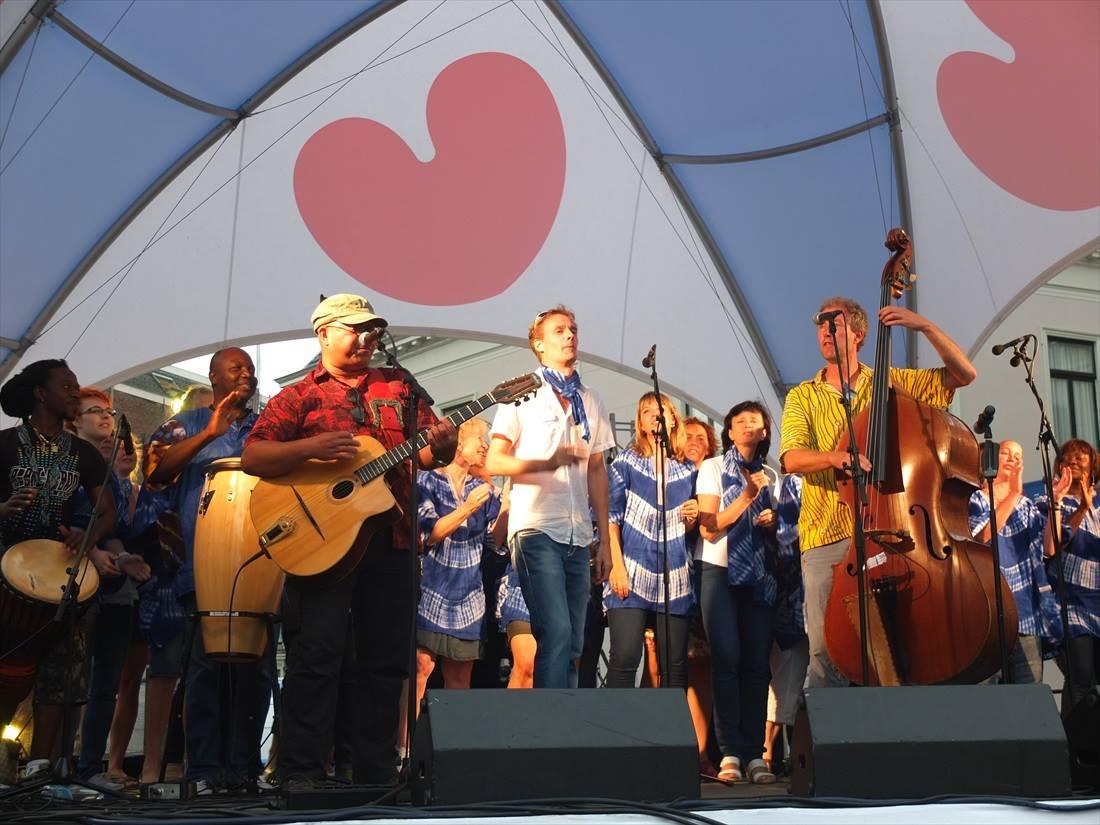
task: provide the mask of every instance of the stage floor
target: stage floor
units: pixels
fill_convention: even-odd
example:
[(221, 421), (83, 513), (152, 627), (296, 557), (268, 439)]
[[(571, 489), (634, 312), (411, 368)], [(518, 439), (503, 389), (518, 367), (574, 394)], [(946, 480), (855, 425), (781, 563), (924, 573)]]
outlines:
[(828, 799), (798, 799), (789, 794), (789, 784), (782, 780), (772, 786), (737, 785), (703, 782), (700, 801), (667, 805), (596, 800), (547, 800), (539, 803), (494, 803), (456, 808), (414, 808), (406, 805), (353, 807), (327, 810), (293, 811), (280, 808), (278, 795), (205, 797), (190, 802), (123, 800), (75, 803), (31, 797), (0, 803), (0, 823), (125, 823), (135, 825), (157, 822), (222, 823), (238, 818), (254, 823), (317, 823), (339, 825), (369, 820), (375, 823), (402, 823), (413, 819), (424, 825), (453, 825), (457, 823), (482, 823), (486, 825), (608, 825), (613, 822), (640, 825), (667, 822), (733, 825), (771, 825), (778, 822), (799, 825), (840, 825), (848, 823), (964, 823), (968, 825), (1012, 825), (1016, 823), (1095, 825), (1100, 821), (1100, 799), (1083, 797), (1050, 801), (995, 799), (944, 799), (894, 804), (871, 801)]

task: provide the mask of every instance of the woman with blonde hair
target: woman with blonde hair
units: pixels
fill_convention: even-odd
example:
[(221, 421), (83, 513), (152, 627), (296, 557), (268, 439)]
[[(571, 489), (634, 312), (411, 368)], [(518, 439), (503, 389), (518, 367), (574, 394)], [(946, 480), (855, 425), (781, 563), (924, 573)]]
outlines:
[(487, 453), (487, 422), (473, 418), (458, 428), (458, 444), (453, 461), (441, 469), (419, 473), (419, 529), (424, 549), (420, 599), (417, 618), (417, 664), (416, 683), (418, 704), (437, 659), (441, 661), (445, 688), (469, 688), (473, 662), (481, 656), (485, 607), (485, 597), (480, 564), (486, 545), (486, 540), (501, 510), (501, 496), (492, 484), (478, 477)]
[[(635, 436), (631, 445), (616, 457), (609, 470), (610, 491), (609, 528), (612, 568), (604, 598), (611, 639), (607, 687), (633, 687), (642, 651), (644, 632), (649, 615), (656, 612), (658, 662), (668, 650), (668, 687), (685, 688), (688, 630), (694, 606), (686, 532), (696, 521), (698, 510), (693, 495), (696, 470), (684, 457), (684, 431), (680, 416), (667, 397), (648, 393), (639, 400), (635, 420)], [(663, 579), (664, 561), (660, 515), (663, 509), (666, 515), (668, 562), (670, 586), (668, 597), (668, 640), (665, 644), (665, 593)], [(664, 457), (660, 468), (657, 462), (658, 413), (662, 408), (671, 442), (671, 454)]]

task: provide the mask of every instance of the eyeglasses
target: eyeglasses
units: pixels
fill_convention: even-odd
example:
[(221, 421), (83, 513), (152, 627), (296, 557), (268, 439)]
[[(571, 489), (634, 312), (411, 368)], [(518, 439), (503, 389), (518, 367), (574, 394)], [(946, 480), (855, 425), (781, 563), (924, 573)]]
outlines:
[(97, 406), (93, 406), (83, 410), (81, 414), (84, 415), (106, 415), (113, 418), (117, 416), (118, 411), (112, 408), (105, 408)]
[(385, 328), (385, 324), (381, 324), (376, 321), (369, 321), (362, 324), (352, 326), (339, 322), (333, 322), (323, 325), (327, 327), (335, 327), (359, 336), (364, 333), (376, 333), (380, 335)]
[(357, 389), (352, 388), (347, 390), (346, 396), (346, 400), (352, 404), (351, 415), (353, 419), (357, 424), (362, 425), (366, 423), (366, 412), (362, 402), (362, 397), (360, 393)]

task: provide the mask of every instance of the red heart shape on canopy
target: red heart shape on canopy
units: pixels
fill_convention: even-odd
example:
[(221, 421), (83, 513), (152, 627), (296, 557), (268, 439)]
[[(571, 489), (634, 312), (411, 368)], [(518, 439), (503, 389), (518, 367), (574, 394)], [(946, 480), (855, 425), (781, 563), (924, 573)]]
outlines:
[(436, 306), (470, 303), (500, 294), (519, 278), (539, 252), (556, 218), (564, 187), (566, 157), (564, 129), (554, 97), (542, 77), (524, 61), (503, 53), (478, 53), (453, 62), (437, 75), (427, 97), (427, 124), (436, 155), (428, 163), (419, 161), (402, 138), (380, 122), (363, 118), (344, 118), (325, 125), (310, 137), (299, 152), (294, 171), (294, 192), (304, 222), (325, 253), (343, 270), (373, 290), (407, 302)]
[(1100, 30), (1100, 2), (1040, 2), (1033, 0), (970, 0), (969, 7), (988, 27), (1012, 45), (1016, 57), (1010, 64), (981, 53), (962, 52), (949, 56), (938, 69), (937, 94), (949, 130), (967, 157), (1000, 187), (1030, 204), (1054, 210), (1084, 210), (1100, 205), (1100, 57), (1097, 47), (1097, 34)]

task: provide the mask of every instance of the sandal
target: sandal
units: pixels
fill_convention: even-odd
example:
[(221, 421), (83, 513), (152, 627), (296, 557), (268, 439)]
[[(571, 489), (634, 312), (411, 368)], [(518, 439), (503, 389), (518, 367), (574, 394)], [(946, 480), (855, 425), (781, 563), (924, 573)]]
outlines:
[(121, 785), (124, 790), (130, 791), (138, 789), (140, 784), (137, 778), (132, 777), (124, 772), (109, 771), (105, 771), (103, 775), (113, 782)]
[(722, 757), (716, 779), (720, 781), (732, 783), (745, 781), (742, 773), (740, 759), (733, 756)]
[(748, 779), (753, 784), (771, 784), (776, 782), (776, 776), (768, 766), (763, 759), (758, 758), (751, 761), (748, 766)]

